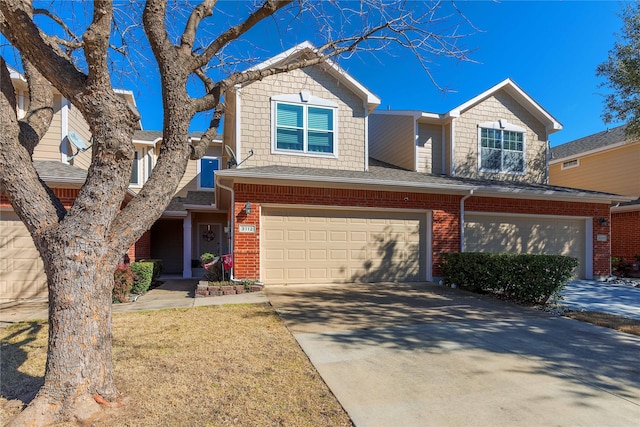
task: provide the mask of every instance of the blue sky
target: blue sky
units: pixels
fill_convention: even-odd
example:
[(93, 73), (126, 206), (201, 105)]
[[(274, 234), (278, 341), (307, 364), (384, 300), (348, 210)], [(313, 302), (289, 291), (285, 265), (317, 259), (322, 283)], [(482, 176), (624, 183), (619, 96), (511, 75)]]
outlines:
[[(381, 108), (422, 110), (432, 112), (445, 112), (473, 97), (508, 77), (512, 79), (564, 125), (564, 129), (550, 136), (552, 147), (620, 124), (605, 125), (601, 117), (603, 109), (603, 95), (608, 90), (598, 86), (603, 80), (595, 76), (595, 67), (605, 60), (615, 40), (615, 35), (621, 27), (620, 11), (622, 3), (615, 1), (458, 1), (457, 5), (473, 24), (481, 30), (463, 41), (464, 45), (474, 51), (470, 56), (475, 62), (461, 62), (443, 58), (431, 69), (439, 85), (453, 90), (445, 93), (434, 87), (416, 61), (408, 54), (393, 57), (379, 54), (374, 58), (365, 54), (342, 61), (340, 65), (382, 100)], [(161, 125), (161, 113), (158, 108), (160, 97), (153, 89), (146, 94), (137, 92), (145, 129), (159, 129)], [(285, 47), (289, 47), (302, 40), (290, 38), (283, 41)], [(192, 126), (193, 131), (202, 130), (197, 120)], [(278, 53), (280, 47), (275, 43), (273, 54)]]
[[(604, 107), (603, 96), (607, 90), (598, 86), (604, 80), (595, 76), (596, 66), (605, 60), (616, 39), (615, 34), (621, 27), (620, 10), (623, 3), (616, 1), (471, 1), (457, 0), (456, 5), (479, 30), (461, 41), (463, 46), (474, 51), (469, 56), (476, 62), (461, 62), (444, 58), (435, 58), (431, 71), (439, 86), (450, 89), (447, 93), (437, 89), (414, 58), (406, 52), (368, 54), (362, 53), (347, 60), (340, 60), (339, 64), (382, 100), (380, 109), (410, 109), (441, 113), (465, 102), (508, 77), (512, 79), (559, 121), (565, 128), (549, 137), (553, 146), (604, 130), (621, 123), (605, 125), (601, 117)], [(159, 131), (162, 127), (161, 92), (158, 78), (150, 59), (145, 66), (136, 66), (137, 72), (114, 75), (114, 86), (134, 90), (144, 129)], [(306, 24), (287, 31), (281, 39), (268, 24), (254, 28), (248, 35), (251, 42), (236, 44), (236, 51), (266, 59), (306, 39), (313, 41), (314, 35)], [(82, 26), (90, 15), (90, 4), (63, 1), (62, 6), (75, 12), (62, 12), (64, 16), (73, 16), (72, 25)], [(222, 15), (228, 19), (247, 10), (247, 2), (225, 1), (218, 4), (228, 12)], [(147, 57), (151, 56), (140, 32), (137, 43), (130, 44)], [(192, 122), (191, 131), (203, 131), (209, 119), (197, 119)], [(168, 21), (179, 30), (182, 17), (175, 15)], [(133, 69), (130, 64), (123, 62), (119, 66), (126, 71)], [(130, 7), (139, 11), (141, 3), (132, 2)], [(210, 33), (220, 31), (213, 25)]]

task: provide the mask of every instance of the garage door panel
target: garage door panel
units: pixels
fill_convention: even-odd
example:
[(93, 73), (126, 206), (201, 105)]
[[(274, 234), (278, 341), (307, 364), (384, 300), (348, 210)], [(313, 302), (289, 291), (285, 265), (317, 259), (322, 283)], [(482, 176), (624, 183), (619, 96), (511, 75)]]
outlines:
[(46, 278), (43, 263), (26, 227), (13, 212), (2, 212), (0, 219), (0, 297), (8, 299), (43, 297), (47, 296)]
[[(401, 213), (395, 212), (310, 210), (294, 209), (290, 210), (263, 208), (262, 230), (265, 237), (281, 235), (283, 239), (262, 238), (262, 278), (267, 283), (303, 283), (323, 281), (331, 282), (414, 280), (426, 280), (426, 213)], [(274, 259), (272, 252), (282, 253), (285, 247), (283, 265), (276, 269), (268, 263)], [(276, 230), (289, 230), (285, 233), (277, 234)], [(304, 259), (300, 253), (305, 252)]]
[(585, 241), (585, 221), (578, 219), (563, 219), (527, 217), (497, 217), (469, 214), (465, 220), (465, 251), (470, 252), (552, 254), (571, 256), (579, 259), (580, 265), (576, 271), (577, 277), (585, 277), (584, 269), (586, 252)]

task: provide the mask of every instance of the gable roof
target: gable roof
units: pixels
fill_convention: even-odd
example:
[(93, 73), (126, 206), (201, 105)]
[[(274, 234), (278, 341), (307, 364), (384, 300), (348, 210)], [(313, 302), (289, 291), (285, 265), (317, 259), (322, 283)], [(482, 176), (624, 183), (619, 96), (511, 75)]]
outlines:
[(448, 112), (447, 114), (452, 117), (458, 117), (464, 111), (498, 92), (498, 91), (503, 90), (511, 96), (521, 105), (526, 109), (546, 126), (547, 133), (552, 133), (560, 130), (563, 128), (562, 124), (558, 121), (511, 79), (508, 78), (492, 87)]
[(631, 142), (627, 137), (625, 130), (626, 126), (622, 125), (615, 128), (606, 130), (571, 141), (551, 148), (550, 152), (552, 157), (550, 163), (557, 163), (573, 156), (591, 154), (600, 151), (617, 147), (625, 144)]
[(502, 89), (511, 96), (521, 105), (542, 123), (544, 124), (548, 134), (561, 130), (563, 125), (535, 101), (511, 79), (507, 78), (501, 82), (462, 104), (444, 113), (425, 112), (414, 110), (401, 110), (377, 111), (373, 114), (392, 115), (399, 115), (412, 116), (417, 121), (424, 123), (445, 123), (449, 121), (453, 118), (459, 117), (463, 112), (493, 95)]
[[(327, 58), (323, 64), (329, 65), (325, 70), (344, 85), (367, 101), (369, 113), (381, 103), (380, 99), (333, 61)], [(312, 51), (313, 52), (317, 51), (316, 47), (307, 40), (267, 60), (248, 69), (248, 71), (252, 71), (265, 69), (275, 64), (284, 63), (297, 57), (302, 55), (306, 52)]]

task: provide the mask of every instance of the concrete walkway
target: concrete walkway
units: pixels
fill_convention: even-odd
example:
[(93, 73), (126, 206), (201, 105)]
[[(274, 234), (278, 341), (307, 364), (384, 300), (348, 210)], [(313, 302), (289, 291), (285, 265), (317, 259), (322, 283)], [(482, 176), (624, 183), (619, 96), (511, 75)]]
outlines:
[[(134, 302), (113, 305), (113, 313), (118, 313), (176, 308), (184, 308), (211, 305), (253, 303), (267, 303), (268, 301), (264, 292), (257, 292), (244, 294), (205, 298), (193, 298), (194, 289), (197, 279), (161, 279), (162, 285), (151, 290)], [(0, 304), (0, 327), (5, 327), (16, 322), (40, 319), (46, 319), (48, 315), (48, 307), (46, 299), (10, 302)]]
[(634, 287), (629, 285), (581, 280), (577, 280), (567, 284), (561, 293), (562, 299), (559, 304), (575, 310), (585, 310), (603, 312), (617, 315), (640, 320), (640, 287)]
[(431, 285), (378, 284), (378, 285), (267, 287), (268, 297), (320, 374), (358, 427), (410, 426), (640, 426), (640, 338), (538, 311), (452, 289)]

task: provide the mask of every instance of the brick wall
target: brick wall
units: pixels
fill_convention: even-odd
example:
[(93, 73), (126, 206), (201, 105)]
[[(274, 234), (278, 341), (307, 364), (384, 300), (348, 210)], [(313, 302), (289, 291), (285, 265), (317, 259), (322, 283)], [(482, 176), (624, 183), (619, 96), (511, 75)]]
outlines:
[[(443, 252), (455, 252), (460, 250), (460, 223), (459, 212), (461, 195), (448, 195), (350, 189), (317, 188), (248, 184), (235, 184), (235, 220), (234, 273), (237, 278), (256, 279), (260, 277), (260, 212), (262, 204), (288, 204), (314, 206), (367, 207), (374, 208), (417, 209), (431, 210), (433, 215), (432, 246), (433, 277), (439, 277), (441, 273), (439, 266), (439, 254)], [(471, 197), (465, 203), (466, 210), (473, 211), (527, 214), (580, 216), (596, 218), (601, 217), (609, 218), (609, 209), (607, 204), (584, 203)], [(610, 242), (598, 242), (595, 237), (599, 234), (609, 235), (609, 226), (602, 226), (593, 220), (594, 275), (609, 276), (609, 264)], [(255, 225), (255, 233), (238, 233), (239, 225)], [(244, 205), (247, 201), (251, 202), (251, 213), (247, 216)]]
[(611, 251), (611, 256), (620, 257), (633, 260), (636, 254), (640, 254), (640, 211), (628, 212), (612, 213), (611, 218), (611, 230), (612, 234)]
[(130, 262), (134, 262), (141, 259), (147, 259), (151, 258), (151, 244), (150, 231), (146, 231), (136, 243), (130, 247), (127, 253)]
[[(69, 209), (72, 205), (79, 192), (79, 189), (52, 188), (53, 193), (57, 196), (66, 209)], [(5, 193), (0, 192), (0, 207), (11, 207), (8, 199)]]

